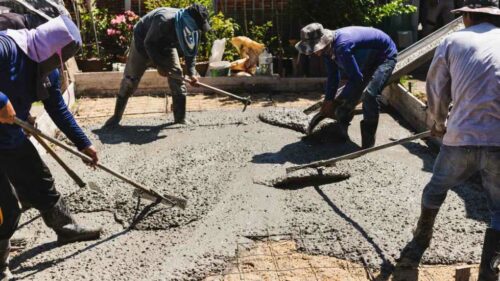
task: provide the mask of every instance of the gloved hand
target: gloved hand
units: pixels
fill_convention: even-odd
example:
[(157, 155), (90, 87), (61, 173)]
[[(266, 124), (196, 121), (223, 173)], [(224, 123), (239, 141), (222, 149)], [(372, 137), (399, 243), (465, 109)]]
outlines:
[(443, 138), (446, 133), (446, 127), (444, 126), (437, 126), (437, 125), (435, 122), (431, 129), (431, 134), (433, 137), (442, 138)]
[(199, 87), (199, 83), (198, 85), (199, 79), (195, 76), (190, 76), (189, 79), (191, 80), (190, 85), (194, 87)]
[(88, 147), (81, 150), (81, 152), (92, 158), (92, 162), (88, 162), (84, 161), (84, 163), (94, 168), (97, 165), (98, 161), (98, 157), (97, 152), (94, 146), (92, 145)]
[(320, 112), (321, 116), (329, 118), (335, 119), (335, 114), (334, 101), (332, 100), (325, 100), (322, 105)]
[(0, 109), (0, 123), (13, 124), (15, 119), (16, 113), (10, 101), (8, 101), (3, 108)]

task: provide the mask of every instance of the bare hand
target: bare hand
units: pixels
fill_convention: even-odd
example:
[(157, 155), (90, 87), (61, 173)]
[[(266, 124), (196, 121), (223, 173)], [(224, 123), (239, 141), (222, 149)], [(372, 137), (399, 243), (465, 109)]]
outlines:
[(333, 100), (325, 100), (322, 105), (320, 112), (321, 115), (325, 117), (334, 119), (335, 118), (334, 105), (333, 107), (334, 103)]
[(95, 168), (98, 162), (98, 159), (97, 152), (94, 146), (90, 146), (80, 151), (91, 158), (92, 158), (92, 162), (83, 161), (86, 163), (86, 164), (94, 168)]
[(446, 127), (444, 126), (437, 126), (436, 123), (432, 126), (431, 130), (431, 134), (433, 137), (442, 138), (443, 138), (446, 133)]
[(2, 108), (0, 110), (0, 123), (13, 124), (14, 124), (16, 113), (10, 101), (8, 101), (6, 105)]
[(191, 86), (195, 87), (199, 87), (199, 80), (198, 78), (194, 76), (190, 76), (189, 78), (190, 82), (189, 82)]

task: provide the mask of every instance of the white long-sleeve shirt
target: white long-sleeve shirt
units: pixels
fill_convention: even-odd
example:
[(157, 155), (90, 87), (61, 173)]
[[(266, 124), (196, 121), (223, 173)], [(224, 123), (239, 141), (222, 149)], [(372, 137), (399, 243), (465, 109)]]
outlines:
[[(448, 113), (447, 130), (442, 143), (449, 146), (500, 146), (500, 29), (488, 23), (482, 23), (462, 30), (450, 35), (438, 46), (427, 77), (428, 112), (438, 128), (444, 128)], [(449, 113), (449, 106), (453, 102), (452, 109)]]

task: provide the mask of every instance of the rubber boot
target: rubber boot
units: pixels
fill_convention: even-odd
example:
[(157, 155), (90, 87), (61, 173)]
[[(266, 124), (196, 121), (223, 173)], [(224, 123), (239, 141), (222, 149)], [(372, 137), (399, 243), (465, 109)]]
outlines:
[(362, 146), (363, 149), (371, 148), (375, 145), (376, 137), (376, 133), (378, 125), (378, 120), (362, 120), (360, 124), (361, 128)]
[(81, 241), (95, 240), (99, 238), (101, 233), (101, 228), (89, 228), (78, 225), (71, 215), (69, 209), (61, 197), (58, 202), (51, 209), (41, 212), (42, 217), (46, 225), (54, 230), (58, 237), (58, 243), (64, 244)]
[(436, 217), (440, 209), (429, 209), (422, 206), (420, 218), (419, 218), (416, 229), (414, 231), (413, 239), (403, 250), (400, 257), (399, 261), (399, 265), (404, 266), (418, 266), (423, 255), (425, 251), (430, 245), (431, 239), (432, 239), (433, 229)]
[(173, 95), (172, 98), (172, 102), (174, 118), (174, 122), (177, 124), (185, 124), (187, 123), (185, 118), (186, 114), (186, 96), (182, 95)]
[(7, 239), (3, 240), (0, 240), (0, 281), (5, 281), (12, 280), (13, 277), (8, 267), (8, 261), (10, 249), (10, 241)]
[(339, 122), (338, 125), (339, 129), (338, 132), (338, 136), (337, 136), (340, 141), (347, 141), (350, 139), (348, 133), (348, 128), (350, 124), (349, 123)]
[(109, 119), (105, 123), (104, 127), (113, 127), (118, 125), (121, 120), (128, 102), (129, 97), (127, 97), (117, 96), (115, 107), (114, 115)]
[(488, 228), (485, 234), (482, 253), (481, 262), (479, 270), (479, 276), (478, 281), (498, 281), (499, 279), (498, 267), (500, 263), (500, 232), (490, 228)]

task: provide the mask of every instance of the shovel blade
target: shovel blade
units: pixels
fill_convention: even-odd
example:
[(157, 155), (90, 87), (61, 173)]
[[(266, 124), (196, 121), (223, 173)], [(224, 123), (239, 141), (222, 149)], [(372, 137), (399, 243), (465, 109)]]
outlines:
[(164, 196), (165, 198), (158, 197), (143, 191), (139, 190), (134, 190), (133, 196), (141, 198), (154, 202), (158, 202), (165, 205), (170, 206), (174, 206), (178, 207), (182, 209), (185, 209), (187, 204), (187, 200), (170, 196)]

